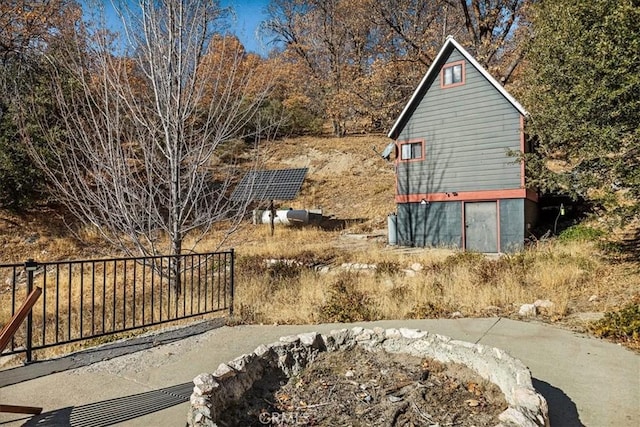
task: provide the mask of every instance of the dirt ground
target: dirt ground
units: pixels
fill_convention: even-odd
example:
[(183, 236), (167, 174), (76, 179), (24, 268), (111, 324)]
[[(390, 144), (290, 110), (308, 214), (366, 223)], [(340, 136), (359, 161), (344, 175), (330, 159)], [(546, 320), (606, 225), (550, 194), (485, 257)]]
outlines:
[(330, 353), (324, 353), (299, 375), (288, 379), (283, 375), (272, 372), (249, 391), (245, 399), (238, 405), (227, 410), (217, 424), (223, 426), (402, 426), (406, 427), (413, 426), (492, 426), (498, 424), (498, 415), (507, 408), (503, 395), (496, 386), (484, 380), (468, 368), (454, 364), (443, 364), (433, 360), (382, 352), (374, 353), (356, 348), (352, 350)]

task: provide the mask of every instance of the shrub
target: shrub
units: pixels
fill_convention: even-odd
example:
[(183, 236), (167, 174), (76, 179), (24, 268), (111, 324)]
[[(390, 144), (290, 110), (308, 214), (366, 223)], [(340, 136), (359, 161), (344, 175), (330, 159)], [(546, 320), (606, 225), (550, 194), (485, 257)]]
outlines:
[(309, 250), (304, 250), (294, 256), (293, 259), (301, 265), (308, 268), (312, 268), (318, 265), (325, 265), (330, 263), (334, 260), (335, 255), (329, 251), (324, 251), (320, 254)]
[[(29, 157), (24, 144), (20, 142), (19, 132), (15, 125), (17, 119), (13, 110), (10, 106), (0, 102), (0, 206), (17, 211), (31, 207), (43, 198), (43, 193), (46, 189), (44, 176)], [(32, 139), (37, 142), (39, 136), (31, 134)]]
[(385, 274), (390, 275), (394, 275), (400, 271), (400, 266), (398, 262), (390, 261), (383, 261), (378, 263), (376, 267), (376, 275), (383, 275)]
[(357, 321), (363, 321), (374, 320), (375, 312), (371, 306), (371, 299), (364, 293), (357, 290), (353, 285), (355, 275), (351, 274), (342, 274), (330, 286), (328, 290), (329, 296), (328, 300), (320, 309), (320, 320), (323, 322), (336, 322), (345, 323)]
[(240, 303), (239, 306), (233, 316), (229, 316), (225, 318), (225, 326), (236, 326), (246, 324), (253, 324), (258, 323), (261, 319), (259, 312), (257, 311), (255, 307), (247, 304)]
[(397, 301), (404, 301), (411, 293), (409, 289), (406, 285), (401, 285), (397, 286), (393, 286), (388, 292), (390, 300)]
[(301, 273), (302, 267), (296, 262), (277, 261), (269, 266), (267, 270), (269, 278), (273, 282), (280, 282), (299, 278)]
[(478, 283), (485, 284), (495, 284), (500, 277), (510, 271), (511, 267), (509, 261), (505, 258), (500, 258), (495, 260), (485, 259), (478, 263), (472, 271), (474, 272), (477, 277)]
[(415, 305), (412, 309), (407, 315), (408, 318), (415, 319), (437, 318), (446, 317), (451, 312), (450, 308), (443, 305), (438, 304), (434, 302), (427, 302), (421, 303)]
[(618, 311), (612, 311), (606, 312), (603, 318), (595, 322), (591, 326), (591, 330), (598, 336), (605, 338), (610, 338), (616, 340), (630, 343), (640, 347), (640, 294), (634, 298), (632, 302), (628, 304)]
[(566, 229), (562, 231), (558, 237), (559, 240), (564, 242), (573, 241), (596, 241), (605, 234), (603, 230), (598, 229), (586, 226), (582, 224), (577, 224)]
[(228, 164), (232, 164), (248, 152), (252, 147), (251, 145), (240, 139), (232, 139), (220, 145), (216, 153), (219, 159), (223, 163)]
[(503, 277), (510, 276), (518, 277), (523, 275), (531, 262), (527, 262), (524, 256), (519, 254), (502, 256), (496, 259), (490, 259), (480, 253), (464, 251), (466, 252), (459, 252), (446, 258), (441, 264), (439, 268), (433, 270), (439, 273), (450, 271), (455, 267), (461, 267), (466, 269), (472, 276), (478, 284), (487, 284), (496, 285)]
[(264, 257), (260, 256), (250, 255), (252, 256), (237, 256), (235, 267), (239, 275), (250, 277), (253, 276), (261, 276), (265, 274), (267, 270), (266, 264), (264, 260)]
[(608, 255), (612, 257), (622, 257), (625, 253), (629, 251), (629, 244), (624, 242), (616, 241), (602, 241), (598, 243), (598, 248), (604, 251)]
[(236, 263), (238, 275), (247, 278), (267, 278), (270, 284), (275, 284), (293, 279), (299, 278), (301, 273), (302, 267), (299, 263), (279, 260), (271, 264), (267, 263), (264, 257), (260, 256), (243, 256), (238, 258)]
[(447, 257), (441, 264), (446, 269), (450, 269), (456, 266), (460, 265), (471, 266), (476, 265), (483, 262), (485, 259), (484, 255), (480, 253), (469, 251), (459, 251)]

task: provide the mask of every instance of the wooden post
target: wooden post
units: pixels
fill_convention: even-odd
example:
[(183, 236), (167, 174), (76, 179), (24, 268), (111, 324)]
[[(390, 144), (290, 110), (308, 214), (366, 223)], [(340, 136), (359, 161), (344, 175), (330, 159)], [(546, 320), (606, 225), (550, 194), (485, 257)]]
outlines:
[(9, 405), (0, 404), (0, 412), (10, 413), (27, 414), (39, 415), (42, 411), (42, 408), (36, 407)]
[(269, 208), (270, 212), (270, 222), (271, 236), (275, 235), (274, 234), (275, 224), (275, 219), (276, 211), (275, 207), (274, 202), (275, 201), (271, 200)]
[[(26, 347), (26, 363), (31, 363), (33, 358), (32, 357), (33, 331), (33, 318), (31, 308), (29, 308), (26, 320), (27, 324), (26, 326), (27, 330)], [(37, 270), (38, 264), (32, 259), (28, 259), (25, 263), (25, 269), (27, 273), (27, 290), (28, 294), (31, 294), (33, 287), (34, 272)]]
[(0, 333), (0, 352), (2, 352), (8, 344), (24, 319), (25, 319), (38, 299), (42, 292), (41, 288), (37, 287), (28, 295), (27, 299), (5, 327), (4, 327)]
[[(0, 354), (9, 343), (20, 325), (31, 311), (42, 292), (41, 288), (37, 287), (31, 291), (26, 300), (20, 308), (14, 315), (7, 325), (5, 325), (0, 333)], [(36, 415), (42, 413), (42, 408), (36, 407), (21, 406), (0, 404), (0, 412), (27, 414), (32, 414)], [(30, 348), (30, 343), (27, 343), (27, 347)]]

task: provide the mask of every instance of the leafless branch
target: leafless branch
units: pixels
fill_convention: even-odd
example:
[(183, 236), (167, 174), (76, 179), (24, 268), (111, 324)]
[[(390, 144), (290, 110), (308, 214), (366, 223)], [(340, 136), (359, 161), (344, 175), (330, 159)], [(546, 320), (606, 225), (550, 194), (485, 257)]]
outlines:
[[(124, 27), (124, 39), (116, 39), (106, 31), (77, 32), (75, 40), (63, 47), (64, 51), (51, 59), (52, 87), (60, 114), (59, 129), (52, 129), (44, 117), (41, 121), (46, 138), (44, 151), (32, 144), (31, 152), (54, 186), (59, 197), (83, 223), (95, 226), (107, 240), (126, 252), (146, 255), (175, 254), (193, 250), (215, 223), (226, 221), (229, 233), (236, 229), (250, 201), (233, 202), (228, 197), (239, 172), (237, 165), (223, 162), (218, 154), (233, 139), (251, 140), (255, 147), (275, 124), (258, 119), (259, 108), (269, 94), (270, 84), (250, 60), (237, 40), (215, 34), (224, 12), (215, 1), (139, 0), (135, 9), (129, 1), (116, 4)], [(33, 103), (30, 113), (38, 114)]]

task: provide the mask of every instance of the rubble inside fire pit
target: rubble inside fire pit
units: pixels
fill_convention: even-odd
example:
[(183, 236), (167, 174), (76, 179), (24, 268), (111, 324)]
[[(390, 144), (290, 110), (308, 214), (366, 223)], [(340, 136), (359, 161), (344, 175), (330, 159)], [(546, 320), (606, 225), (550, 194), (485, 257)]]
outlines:
[(530, 372), (522, 363), (498, 349), (469, 343), (410, 329), (365, 329), (357, 327), (350, 330), (342, 329), (323, 336), (316, 332), (281, 338), (279, 342), (260, 346), (251, 354), (241, 356), (226, 364), (221, 364), (213, 374), (202, 374), (195, 378), (188, 423), (192, 426), (328, 425), (407, 426), (548, 426), (547, 402), (532, 388)]

